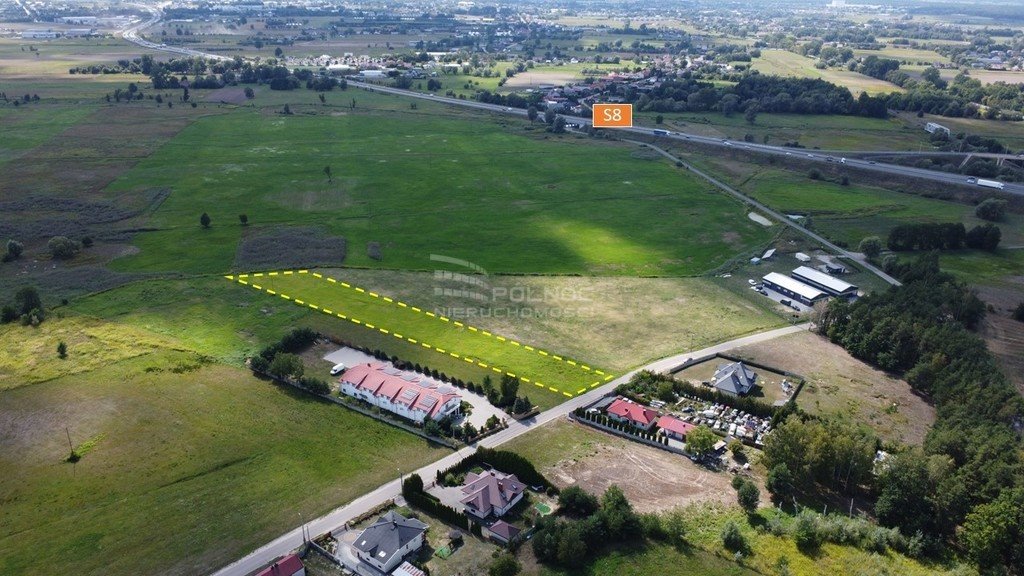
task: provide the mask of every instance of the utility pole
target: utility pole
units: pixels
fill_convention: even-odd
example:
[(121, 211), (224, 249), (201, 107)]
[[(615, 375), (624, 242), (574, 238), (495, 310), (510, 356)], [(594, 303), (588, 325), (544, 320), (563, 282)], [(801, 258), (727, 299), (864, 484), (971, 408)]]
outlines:
[(72, 454), (74, 452), (74, 448), (70, 436), (69, 429), (67, 426), (65, 429), (69, 446), (69, 450)]

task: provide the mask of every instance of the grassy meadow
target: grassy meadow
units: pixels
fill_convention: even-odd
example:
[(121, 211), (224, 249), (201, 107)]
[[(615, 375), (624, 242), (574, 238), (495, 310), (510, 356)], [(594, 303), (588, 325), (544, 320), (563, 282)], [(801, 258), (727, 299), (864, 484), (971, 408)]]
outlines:
[[(121, 271), (215, 273), (236, 269), (235, 250), (247, 231), (238, 225), (238, 214), (247, 213), (252, 230), (270, 226), (317, 226), (348, 241), (346, 265), (429, 270), (431, 253), (469, 260), (495, 273), (579, 273), (605, 275), (696, 275), (715, 267), (739, 250), (769, 239), (766, 231), (745, 218), (740, 205), (662, 162), (633, 157), (631, 150), (614, 145), (581, 145), (572, 137), (533, 137), (518, 124), (507, 130), (495, 130), (492, 125), (432, 117), (416, 113), (374, 116), (372, 120), (338, 111), (317, 116), (286, 116), (260, 111), (242, 111), (199, 119), (106, 188), (109, 194), (137, 195), (154, 188), (171, 188), (171, 195), (151, 217), (156, 230), (135, 236), (139, 254), (116, 260), (114, 268)], [(365, 249), (373, 241), (383, 248), (380, 262), (370, 257)], [(209, 212), (214, 224), (208, 229), (199, 228), (199, 213)], [(331, 166), (332, 178), (325, 176), (324, 167)]]
[(348, 321), (433, 351), (440, 356), (446, 355), (495, 372), (494, 378), (509, 374), (520, 377), (534, 400), (554, 394), (554, 402), (543, 402), (548, 405), (557, 404), (559, 395), (570, 397), (613, 378), (612, 374), (586, 364), (585, 360), (560, 357), (557, 351), (547, 351), (477, 327), (470, 321), (464, 322), (418, 308), (415, 302), (407, 303), (348, 284), (344, 274), (322, 276), (318, 272), (300, 273), (267, 275), (261, 273), (235, 277), (238, 283), (246, 282), (253, 290), (258, 286), (269, 297), (290, 298), (293, 304), (309, 307), (327, 315), (336, 317), (339, 322)]
[(866, 92), (870, 95), (903, 91), (900, 87), (888, 82), (847, 70), (825, 69), (817, 69), (814, 65), (816, 60), (786, 50), (772, 49), (762, 50), (762, 56), (753, 60), (751, 68), (765, 74), (771, 74), (804, 78), (819, 78), (838, 85), (847, 87), (855, 96), (862, 92)]
[[(396, 476), (395, 461), (408, 470), (443, 456), (444, 452), (407, 433), (310, 396), (254, 378), (249, 371), (170, 345), (138, 347), (138, 342), (162, 342), (164, 338), (116, 322), (104, 324), (106, 355), (98, 355), (85, 343), (68, 337), (69, 358), (59, 361), (54, 350), (37, 353), (64, 370), (45, 381), (3, 391), (0, 395), (0, 463), (6, 471), (0, 481), (0, 573), (201, 574), (228, 562), (297, 525), (355, 497)], [(93, 324), (85, 318), (50, 319), (37, 328), (8, 325), (0, 328), (0, 339), (47, 347), (77, 323)], [(83, 458), (75, 464), (64, 462), (69, 450), (65, 427)], [(92, 364), (80, 372), (82, 361)]]

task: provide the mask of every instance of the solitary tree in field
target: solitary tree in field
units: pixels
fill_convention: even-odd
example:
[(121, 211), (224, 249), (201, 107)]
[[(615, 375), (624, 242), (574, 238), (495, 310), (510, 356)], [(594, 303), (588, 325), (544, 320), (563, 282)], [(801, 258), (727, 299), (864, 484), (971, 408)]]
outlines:
[(881, 239), (877, 236), (867, 236), (860, 242), (859, 247), (860, 251), (865, 254), (868, 258), (876, 258), (880, 253), (882, 249), (882, 244)]
[(755, 124), (759, 111), (759, 107), (755, 105), (750, 105), (747, 109), (745, 113), (745, 120), (751, 125)]
[(240, 222), (242, 226), (247, 226), (248, 222), (248, 218), (246, 214), (240, 214), (239, 217)]
[(329, 165), (324, 167), (323, 172), (328, 178), (329, 182), (333, 182), (332, 177), (332, 171), (330, 166)]
[(67, 357), (67, 346), (64, 341), (60, 341), (57, 347), (57, 351), (59, 358), (64, 359)]
[(200, 218), (200, 223), (203, 228), (209, 228), (211, 223), (211, 219), (208, 214), (204, 212)]
[(759, 500), (759, 491), (755, 484), (749, 480), (742, 483), (737, 492), (737, 498), (740, 505), (748, 514), (752, 513), (756, 510)]
[(255, 97), (255, 93), (253, 89), (250, 87), (246, 87), (244, 90), (245, 97), (248, 99), (252, 99)]

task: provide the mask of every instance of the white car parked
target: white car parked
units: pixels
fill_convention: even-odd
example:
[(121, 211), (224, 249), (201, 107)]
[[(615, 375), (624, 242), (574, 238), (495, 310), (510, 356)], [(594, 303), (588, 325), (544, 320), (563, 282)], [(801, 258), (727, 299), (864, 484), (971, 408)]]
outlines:
[(342, 363), (334, 365), (330, 371), (330, 375), (335, 376), (339, 375), (347, 369), (346, 365)]

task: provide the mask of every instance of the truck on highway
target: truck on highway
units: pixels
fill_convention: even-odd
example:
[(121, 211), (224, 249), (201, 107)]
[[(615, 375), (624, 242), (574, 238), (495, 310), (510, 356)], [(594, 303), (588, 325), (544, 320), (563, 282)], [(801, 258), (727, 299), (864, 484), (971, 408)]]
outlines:
[(983, 187), (992, 188), (1002, 190), (1005, 188), (1005, 184), (1002, 182), (990, 180), (981, 179), (977, 179), (976, 184)]
[(653, 132), (654, 135), (663, 136), (667, 136), (671, 134), (668, 130), (660, 129), (654, 129)]

